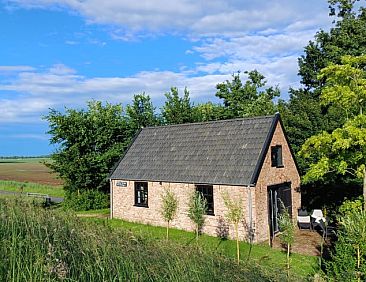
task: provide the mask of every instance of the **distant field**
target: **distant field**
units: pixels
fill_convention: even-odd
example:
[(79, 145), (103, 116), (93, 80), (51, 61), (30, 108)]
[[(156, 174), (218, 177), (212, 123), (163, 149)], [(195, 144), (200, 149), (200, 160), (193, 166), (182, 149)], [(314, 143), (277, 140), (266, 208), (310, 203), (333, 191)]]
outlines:
[(57, 186), (62, 185), (62, 181), (53, 173), (41, 162), (50, 160), (46, 158), (25, 158), (23, 159), (0, 159), (0, 180), (5, 180), (23, 182), (29, 182), (48, 185)]

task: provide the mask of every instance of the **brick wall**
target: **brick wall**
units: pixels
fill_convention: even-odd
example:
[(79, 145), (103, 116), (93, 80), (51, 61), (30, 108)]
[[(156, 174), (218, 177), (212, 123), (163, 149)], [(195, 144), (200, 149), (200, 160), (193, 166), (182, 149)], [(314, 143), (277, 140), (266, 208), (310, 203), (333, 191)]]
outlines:
[[(116, 186), (117, 179), (112, 181), (112, 198), (113, 210), (112, 208), (113, 217), (124, 219), (130, 221), (137, 222), (159, 226), (167, 226), (160, 213), (162, 200), (161, 197), (165, 189), (170, 189), (177, 195), (179, 203), (177, 215), (175, 219), (171, 222), (171, 226), (176, 228), (190, 231), (194, 231), (194, 226), (188, 217), (188, 206), (189, 198), (195, 189), (194, 184), (155, 182), (148, 182), (148, 208), (134, 206), (134, 181), (118, 180), (127, 182), (127, 187), (120, 187)], [(244, 208), (245, 215), (242, 223), (239, 227), (240, 239), (245, 241), (247, 237), (246, 225), (249, 225), (249, 198), (250, 194), (254, 197), (255, 194), (254, 187), (227, 186), (221, 185), (213, 185), (214, 205), (214, 215), (206, 215), (205, 224), (202, 231), (208, 235), (216, 236), (218, 223), (220, 218), (224, 219), (228, 225), (225, 216), (227, 210), (224, 204), (222, 195), (227, 192), (233, 200), (241, 200)], [(230, 238), (234, 238), (234, 228), (229, 223), (229, 234)], [(251, 203), (255, 202), (253, 198)]]
[[(246, 226), (250, 225), (250, 212), (252, 216), (253, 227), (255, 228), (255, 240), (256, 242), (269, 240), (268, 209), (267, 186), (287, 182), (291, 182), (292, 192), (292, 201), (293, 215), (297, 215), (297, 210), (300, 206), (300, 194), (297, 189), (300, 184), (300, 179), (298, 174), (288, 146), (287, 145), (280, 123), (278, 123), (270, 146), (278, 145), (282, 145), (283, 168), (279, 168), (271, 167), (271, 150), (269, 149), (259, 176), (256, 187), (227, 186), (223, 185), (213, 185), (214, 205), (214, 216), (210, 215), (206, 215), (206, 222), (202, 231), (215, 237), (219, 219), (224, 218), (227, 211), (223, 201), (222, 194), (226, 192), (233, 198), (241, 200), (244, 208), (244, 218), (239, 231), (241, 240), (246, 240), (248, 233)], [(158, 182), (148, 182), (148, 208), (134, 206), (134, 181), (127, 181), (127, 187), (120, 187), (116, 186), (116, 179), (111, 182), (112, 188), (112, 216), (130, 221), (161, 226), (165, 226), (165, 222), (160, 214), (161, 206), (161, 196), (165, 189), (170, 189), (177, 195), (179, 202), (177, 216), (170, 226), (177, 228), (190, 231), (194, 231), (194, 227), (187, 214), (189, 197), (193, 192), (195, 188), (194, 184)], [(233, 226), (230, 226), (230, 237), (234, 239), (234, 233)]]
[[(278, 123), (272, 140), (260, 173), (256, 186), (255, 204), (256, 206), (256, 237), (258, 241), (264, 241), (269, 240), (268, 207), (268, 196), (267, 187), (271, 185), (280, 184), (286, 182), (291, 182), (292, 212), (293, 216), (297, 215), (297, 209), (300, 208), (300, 204), (301, 198), (299, 190), (300, 184), (300, 177), (298, 173), (293, 159), (288, 146), (280, 123)], [(276, 145), (282, 145), (283, 168), (271, 167), (271, 147)]]

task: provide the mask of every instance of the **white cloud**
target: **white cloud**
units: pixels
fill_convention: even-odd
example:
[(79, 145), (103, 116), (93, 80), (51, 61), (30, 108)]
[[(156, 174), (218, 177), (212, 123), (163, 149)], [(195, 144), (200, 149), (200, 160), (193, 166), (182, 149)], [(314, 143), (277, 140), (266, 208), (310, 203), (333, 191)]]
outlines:
[(85, 106), (85, 102), (92, 99), (100, 100), (115, 103), (130, 103), (134, 94), (145, 92), (151, 96), (155, 104), (159, 105), (164, 98), (164, 94), (173, 86), (183, 90), (186, 86), (191, 92), (191, 97), (197, 100), (207, 96), (214, 97), (215, 89), (216, 84), (230, 77), (222, 74), (210, 75), (210, 74), (197, 77), (190, 77), (188, 74), (165, 71), (141, 72), (129, 77), (95, 77), (89, 78), (75, 73), (75, 71), (64, 65), (55, 65), (45, 71), (22, 72), (16, 75), (9, 81), (0, 81), (0, 93), (4, 91), (17, 94), (13, 99), (0, 99), (0, 123), (11, 122), (39, 122), (41, 115), (47, 114), (49, 108), (54, 108), (61, 109), (65, 106), (75, 108), (79, 108)]
[[(269, 1), (263, 0), (255, 1), (245, 0), (241, 1), (233, 0), (214, 0), (210, 1), (200, 0), (177, 0), (173, 1), (161, 0), (143, 0), (139, 1), (121, 0), (110, 0), (106, 1), (92, 0), (87, 1), (67, 0), (10, 0), (8, 5), (13, 7), (36, 8), (43, 8), (47, 9), (54, 8), (67, 8), (77, 12), (85, 18), (87, 22), (108, 25), (113, 25), (127, 34), (141, 31), (162, 32), (184, 32), (199, 35), (218, 35), (259, 31), (270, 29), (276, 27), (284, 28), (295, 23), (299, 24), (298, 29), (320, 26), (324, 26), (328, 21), (327, 16), (327, 1), (311, 0), (307, 1), (277, 0)], [(312, 19), (303, 26), (304, 19)], [(318, 18), (318, 14), (326, 16)]]
[(36, 70), (33, 67), (29, 66), (20, 65), (16, 65), (14, 66), (0, 66), (0, 74), (4, 73), (21, 72), (27, 71), (31, 71)]

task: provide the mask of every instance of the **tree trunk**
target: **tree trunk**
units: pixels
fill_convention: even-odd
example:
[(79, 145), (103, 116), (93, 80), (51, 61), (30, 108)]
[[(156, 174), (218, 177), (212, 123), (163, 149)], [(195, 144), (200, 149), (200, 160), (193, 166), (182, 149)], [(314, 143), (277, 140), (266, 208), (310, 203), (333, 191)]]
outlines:
[(364, 173), (363, 186), (363, 200), (364, 204), (363, 207), (365, 211), (366, 209), (366, 169), (364, 169)]
[(290, 244), (287, 244), (287, 276), (289, 280), (290, 274)]
[(236, 222), (235, 227), (236, 242), (237, 246), (237, 263), (240, 264), (240, 251), (239, 244), (238, 229), (238, 225)]
[(166, 237), (167, 240), (169, 240), (169, 220), (167, 223)]

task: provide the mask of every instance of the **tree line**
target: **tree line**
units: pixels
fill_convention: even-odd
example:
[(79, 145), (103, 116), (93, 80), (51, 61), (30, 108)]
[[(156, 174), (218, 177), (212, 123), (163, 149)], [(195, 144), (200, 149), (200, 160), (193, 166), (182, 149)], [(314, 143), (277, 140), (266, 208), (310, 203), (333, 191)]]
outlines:
[[(189, 88), (180, 93), (176, 87), (172, 87), (165, 95), (165, 101), (159, 112), (153, 104), (149, 95), (144, 93), (134, 95), (132, 102), (124, 108), (121, 104), (112, 104), (99, 101), (89, 101), (85, 109), (67, 109), (63, 112), (52, 109), (45, 118), (49, 124), (50, 143), (58, 145), (58, 149), (51, 156), (52, 161), (47, 165), (64, 180), (66, 193), (79, 193), (92, 189), (107, 192), (109, 188), (107, 179), (111, 170), (140, 128), (151, 126), (165, 125), (207, 121), (274, 114), (280, 112), (292, 147), (297, 156), (301, 174), (305, 181), (325, 183), (354, 181), (359, 185), (364, 175), (363, 154), (356, 152), (365, 148), (362, 137), (356, 145), (345, 148), (342, 144), (337, 152), (332, 149), (326, 151), (324, 146), (319, 147), (318, 142), (343, 142), (345, 128), (360, 129), (357, 134), (364, 134), (362, 127), (363, 112), (359, 110), (365, 102), (364, 96), (365, 62), (362, 55), (366, 53), (366, 9), (357, 5), (358, 0), (329, 0), (329, 15), (335, 20), (329, 31), (319, 30), (304, 49), (304, 54), (298, 58), (301, 87), (289, 89), (289, 100), (280, 99), (280, 91), (278, 86), (268, 86), (265, 77), (257, 70), (233, 73), (232, 78), (216, 85), (216, 97), (221, 101), (217, 103), (209, 102), (196, 104), (191, 102)], [(346, 77), (355, 73), (359, 76), (357, 82)], [(343, 68), (343, 74), (339, 74), (338, 68)], [(329, 160), (325, 167), (325, 159)], [(328, 172), (336, 172), (336, 176)], [(340, 153), (344, 159), (339, 159)], [(247, 78), (244, 82), (243, 75)]]

